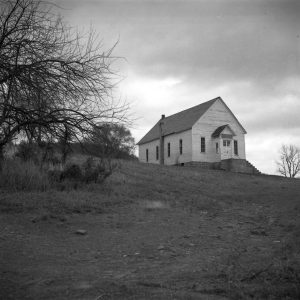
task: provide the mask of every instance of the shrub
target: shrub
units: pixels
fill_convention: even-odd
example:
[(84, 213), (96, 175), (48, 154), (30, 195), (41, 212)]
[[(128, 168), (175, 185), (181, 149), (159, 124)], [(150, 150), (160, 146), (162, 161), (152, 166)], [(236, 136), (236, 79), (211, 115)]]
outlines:
[(5, 160), (3, 163), (3, 167), (0, 173), (0, 187), (13, 191), (32, 191), (34, 190), (43, 191), (47, 190), (50, 186), (49, 180), (46, 172), (37, 166), (31, 161), (24, 162), (19, 159), (13, 160)]
[(98, 180), (101, 173), (102, 174), (106, 171), (104, 166), (98, 162), (97, 164), (96, 160), (92, 157), (88, 157), (82, 166), (83, 168), (84, 173), (83, 175), (83, 179), (85, 183), (95, 182), (95, 184)]
[(48, 173), (48, 177), (51, 183), (59, 182), (61, 179), (62, 171), (58, 170), (49, 170)]
[(80, 181), (83, 179), (83, 175), (80, 166), (76, 164), (72, 164), (66, 166), (64, 171), (62, 171), (60, 177), (60, 181), (67, 180), (65, 179), (76, 181)]
[(34, 163), (38, 163), (38, 159), (40, 155), (39, 152), (38, 146), (35, 144), (31, 144), (27, 142), (22, 141), (18, 146), (16, 151), (15, 156), (25, 162), (29, 161), (33, 161)]
[(88, 171), (96, 167), (97, 163), (96, 165), (96, 162), (94, 158), (90, 156), (91, 157), (89, 157), (83, 162), (82, 166), (85, 172), (90, 172)]
[[(4, 188), (11, 191), (44, 191), (51, 188), (60, 190), (69, 189), (77, 189), (79, 183), (102, 183), (106, 178), (112, 174), (113, 169), (115, 166), (111, 167), (111, 165), (98, 162), (92, 158), (88, 158), (80, 167), (78, 164), (68, 164), (63, 171), (57, 170), (51, 170), (44, 168), (42, 168), (35, 164), (32, 160), (24, 161), (20, 158), (15, 158), (15, 160), (5, 160), (3, 163), (2, 171), (0, 171), (0, 187)], [(61, 182), (66, 181), (66, 184)]]

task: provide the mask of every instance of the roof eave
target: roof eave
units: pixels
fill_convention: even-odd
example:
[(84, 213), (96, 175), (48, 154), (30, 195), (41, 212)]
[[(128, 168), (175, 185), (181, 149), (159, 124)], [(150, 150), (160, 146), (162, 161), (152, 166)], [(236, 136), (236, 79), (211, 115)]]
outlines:
[[(164, 134), (163, 137), (169, 136), (173, 134), (178, 134), (192, 129), (192, 127), (182, 130), (178, 131), (174, 132), (176, 131), (166, 134)], [(137, 145), (141, 145), (152, 142), (152, 141), (159, 140), (159, 138), (156, 138), (149, 140), (142, 142), (141, 141), (143, 140), (141, 140), (137, 143), (135, 144)]]
[(156, 140), (159, 140), (159, 138), (155, 138), (155, 139), (148, 140), (143, 142), (141, 142), (141, 140), (137, 143), (135, 144), (138, 145), (143, 145), (147, 143), (149, 143)]

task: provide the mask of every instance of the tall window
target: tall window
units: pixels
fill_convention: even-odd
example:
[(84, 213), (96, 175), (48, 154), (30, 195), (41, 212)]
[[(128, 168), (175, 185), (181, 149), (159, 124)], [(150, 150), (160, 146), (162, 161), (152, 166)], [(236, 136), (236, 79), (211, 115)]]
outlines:
[(179, 151), (181, 155), (183, 151), (182, 152), (183, 148), (182, 143), (182, 139), (180, 139), (179, 142)]
[(219, 153), (219, 143), (217, 141), (216, 146), (216, 153)]
[(168, 143), (168, 157), (170, 157), (170, 143)]
[(201, 137), (201, 152), (205, 152), (205, 137)]
[(238, 141), (236, 140), (234, 140), (234, 154), (237, 155), (238, 155)]
[(146, 150), (146, 159), (147, 163), (149, 159), (149, 152), (147, 148)]
[(156, 160), (160, 159), (159, 158), (159, 146), (156, 146)]

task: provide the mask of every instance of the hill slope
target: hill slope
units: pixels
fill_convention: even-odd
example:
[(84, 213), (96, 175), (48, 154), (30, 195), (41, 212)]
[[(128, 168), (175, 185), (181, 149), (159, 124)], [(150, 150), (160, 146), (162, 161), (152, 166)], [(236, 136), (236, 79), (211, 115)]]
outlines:
[[(263, 298), (298, 299), (300, 295), (300, 259), (300, 181), (268, 176), (255, 176), (192, 168), (148, 165), (134, 162), (121, 162), (120, 167), (103, 186), (91, 185), (72, 191), (36, 193), (1, 193), (0, 207), (1, 213), (0, 225), (2, 229), (0, 243), (1, 258), (0, 265), (3, 288), (0, 293), (6, 299), (227, 299), (259, 299)], [(77, 234), (78, 228), (87, 231)]]

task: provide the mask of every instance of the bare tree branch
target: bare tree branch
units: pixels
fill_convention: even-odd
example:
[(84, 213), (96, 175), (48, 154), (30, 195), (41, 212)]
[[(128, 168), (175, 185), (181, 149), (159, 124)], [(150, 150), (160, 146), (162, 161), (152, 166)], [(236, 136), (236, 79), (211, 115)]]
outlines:
[(116, 81), (118, 77), (111, 67), (116, 58), (111, 55), (116, 45), (104, 52), (101, 43), (97, 43), (95, 31), (91, 30), (88, 35), (80, 35), (65, 24), (61, 17), (52, 12), (53, 5), (48, 3), (36, 0), (20, 0), (8, 1), (0, 0), (2, 9), (0, 15), (0, 149), (22, 131), (41, 138), (49, 136), (57, 140), (65, 135), (66, 125), (72, 136), (84, 136), (86, 132), (92, 131), (96, 124), (110, 119), (126, 121), (126, 113), (129, 107), (125, 104), (121, 105), (115, 103), (112, 96)]
[(282, 145), (281, 149), (280, 150), (280, 157), (278, 161), (276, 162), (278, 167), (277, 171), (281, 174), (286, 177), (294, 178), (300, 171), (300, 149), (297, 147), (293, 145)]

